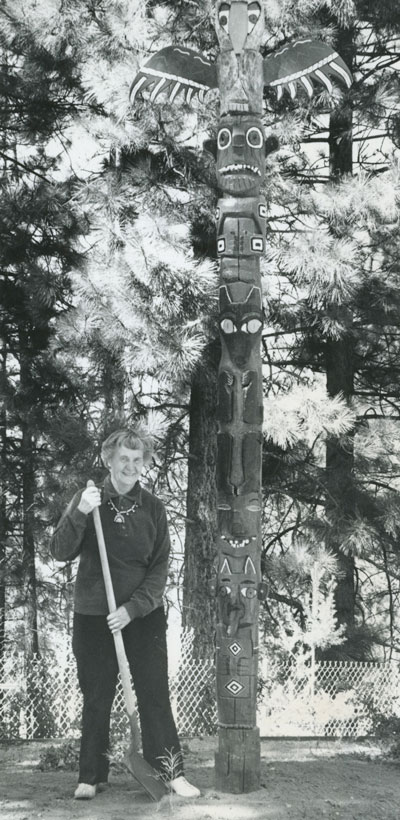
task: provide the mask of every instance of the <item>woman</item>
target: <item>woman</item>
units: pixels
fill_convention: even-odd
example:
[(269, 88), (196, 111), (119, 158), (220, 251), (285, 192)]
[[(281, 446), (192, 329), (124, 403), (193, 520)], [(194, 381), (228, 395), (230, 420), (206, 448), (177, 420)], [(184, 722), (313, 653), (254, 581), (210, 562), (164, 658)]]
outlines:
[[(121, 630), (136, 692), (142, 734), (143, 756), (158, 772), (163, 770), (162, 759), (173, 754), (178, 763), (169, 787), (180, 796), (197, 797), (201, 793), (184, 778), (181, 751), (169, 700), (165, 612), (163, 606), (163, 595), (167, 579), (170, 544), (165, 509), (161, 501), (141, 486), (139, 480), (145, 464), (151, 459), (151, 452), (147, 438), (137, 431), (120, 430), (111, 434), (103, 444), (101, 454), (109, 473), (100, 487), (91, 486), (77, 492), (64, 513), (54, 533), (51, 543), (52, 556), (60, 561), (70, 561), (80, 555), (74, 595), (73, 651), (76, 658), (79, 682), (83, 695), (82, 735), (81, 739), (79, 781), (74, 795), (76, 799), (90, 799), (95, 796), (98, 786), (107, 781), (109, 766), (108, 756), (110, 715), (116, 687), (118, 669), (112, 633)], [(92, 513), (94, 507), (99, 507), (116, 601), (117, 610), (109, 615)]]

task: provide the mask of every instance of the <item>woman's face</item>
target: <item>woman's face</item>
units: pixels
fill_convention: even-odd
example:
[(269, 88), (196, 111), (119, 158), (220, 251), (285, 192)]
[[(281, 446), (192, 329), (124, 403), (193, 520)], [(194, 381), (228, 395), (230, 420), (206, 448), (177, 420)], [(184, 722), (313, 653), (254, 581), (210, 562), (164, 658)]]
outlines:
[(131, 490), (141, 476), (144, 465), (144, 455), (142, 449), (131, 449), (123, 445), (119, 445), (115, 450), (113, 454), (109, 459), (108, 465), (113, 485), (121, 494), (125, 494)]

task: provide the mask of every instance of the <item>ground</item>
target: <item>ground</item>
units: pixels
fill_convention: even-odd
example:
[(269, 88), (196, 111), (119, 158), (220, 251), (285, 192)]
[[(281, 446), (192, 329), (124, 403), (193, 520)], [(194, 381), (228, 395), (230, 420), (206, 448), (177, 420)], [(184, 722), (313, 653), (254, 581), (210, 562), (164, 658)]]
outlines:
[(61, 770), (44, 772), (37, 767), (42, 751), (53, 742), (0, 744), (0, 820), (126, 820), (130, 818), (149, 820), (172, 817), (176, 820), (304, 820), (400, 820), (400, 763), (388, 760), (372, 741), (354, 743), (338, 740), (263, 740), (261, 789), (246, 795), (230, 795), (215, 791), (213, 761), (216, 739), (206, 738), (185, 741), (187, 777), (201, 788), (201, 797), (193, 802), (166, 795), (159, 804), (152, 802), (129, 774), (113, 773), (109, 788), (88, 802), (73, 800), (72, 795), (76, 781), (76, 773)]

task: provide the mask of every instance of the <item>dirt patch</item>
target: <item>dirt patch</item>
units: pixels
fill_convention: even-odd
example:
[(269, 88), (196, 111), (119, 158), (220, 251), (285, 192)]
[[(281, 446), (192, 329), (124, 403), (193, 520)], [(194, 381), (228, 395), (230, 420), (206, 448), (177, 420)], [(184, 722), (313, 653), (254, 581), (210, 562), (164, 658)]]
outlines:
[(256, 792), (246, 795), (233, 795), (217, 792), (214, 787), (214, 752), (217, 741), (213, 739), (187, 741), (186, 767), (187, 777), (203, 791), (199, 800), (189, 802), (175, 797), (166, 797), (158, 804), (153, 803), (129, 775), (112, 773), (110, 787), (89, 802), (74, 801), (72, 796), (76, 783), (76, 774), (62, 771), (42, 772), (37, 767), (42, 750), (53, 743), (0, 744), (0, 820), (76, 820), (126, 820), (133, 817), (149, 820), (159, 817), (172, 817), (176, 820), (304, 820), (400, 820), (400, 789), (399, 764), (385, 760), (377, 747), (370, 743), (347, 743), (343, 741), (262, 741), (262, 787)]

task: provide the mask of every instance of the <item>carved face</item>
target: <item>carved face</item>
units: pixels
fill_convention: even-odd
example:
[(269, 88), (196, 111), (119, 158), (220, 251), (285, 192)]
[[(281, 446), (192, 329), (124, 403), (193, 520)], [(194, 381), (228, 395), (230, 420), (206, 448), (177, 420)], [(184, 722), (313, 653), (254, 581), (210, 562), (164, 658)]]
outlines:
[(247, 366), (252, 351), (259, 345), (262, 327), (261, 293), (259, 288), (242, 283), (237, 283), (228, 286), (224, 285), (220, 289), (220, 330), (227, 347), (232, 362), (238, 367), (242, 369)]
[(232, 637), (236, 634), (239, 627), (247, 627), (254, 623), (257, 610), (257, 595), (258, 579), (255, 565), (249, 556), (238, 564), (237, 560), (228, 556), (222, 556), (222, 563), (219, 571), (218, 588), (218, 596), (220, 620), (225, 626), (227, 635)]
[(255, 49), (259, 47), (264, 23), (261, 1), (223, 0), (217, 3), (216, 14), (216, 31), (222, 50), (232, 50), (239, 55), (244, 49)]
[(261, 505), (258, 493), (254, 492), (239, 496), (221, 494), (218, 500), (218, 522), (221, 541), (226, 543), (234, 549), (240, 549), (254, 543), (257, 537), (258, 531), (258, 524), (261, 512)]
[(217, 138), (217, 163), (216, 168), (218, 184), (222, 191), (239, 196), (257, 195), (264, 177), (265, 167), (265, 143), (261, 120), (256, 117), (246, 116), (233, 118), (226, 116), (220, 122)]

